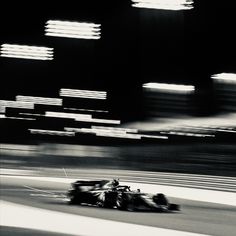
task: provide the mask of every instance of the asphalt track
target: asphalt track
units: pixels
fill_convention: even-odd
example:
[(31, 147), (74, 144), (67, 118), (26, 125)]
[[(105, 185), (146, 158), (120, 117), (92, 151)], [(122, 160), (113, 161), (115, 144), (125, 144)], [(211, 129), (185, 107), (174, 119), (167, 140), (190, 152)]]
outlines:
[[(12, 178), (6, 175), (1, 178), (1, 200), (41, 209), (49, 210), (100, 219), (109, 220), (117, 222), (124, 222), (133, 224), (157, 227), (181, 231), (190, 232), (208, 235), (225, 236), (235, 236), (236, 207), (227, 205), (173, 198), (169, 198), (173, 202), (181, 205), (181, 212), (173, 213), (161, 213), (139, 212), (127, 212), (114, 209), (106, 209), (89, 206), (69, 206), (65, 200), (64, 195), (70, 184), (56, 182), (17, 178)], [(51, 233), (5, 227), (1, 227), (1, 235), (62, 235)]]

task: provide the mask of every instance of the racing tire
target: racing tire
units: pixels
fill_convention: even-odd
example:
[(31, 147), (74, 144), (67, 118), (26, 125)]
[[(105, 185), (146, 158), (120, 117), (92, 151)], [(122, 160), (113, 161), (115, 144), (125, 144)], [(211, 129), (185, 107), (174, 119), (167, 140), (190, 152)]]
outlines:
[(124, 196), (118, 196), (116, 201), (116, 205), (117, 209), (122, 210), (128, 210), (128, 205), (131, 205), (127, 203), (127, 201), (122, 197)]

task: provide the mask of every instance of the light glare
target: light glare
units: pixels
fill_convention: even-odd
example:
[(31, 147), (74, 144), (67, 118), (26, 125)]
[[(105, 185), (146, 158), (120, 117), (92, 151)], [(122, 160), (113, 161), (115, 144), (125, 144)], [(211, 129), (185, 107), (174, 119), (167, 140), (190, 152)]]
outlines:
[(77, 97), (81, 98), (96, 99), (106, 99), (107, 93), (104, 91), (100, 91), (84, 90), (70, 89), (66, 89), (62, 88), (61, 90), (60, 88), (60, 96), (69, 97)]
[(143, 84), (143, 88), (147, 89), (156, 90), (170, 91), (177, 92), (193, 92), (195, 90), (194, 86), (190, 85), (181, 85), (173, 84), (157, 83), (145, 83), (147, 84)]
[(32, 46), (13, 44), (3, 44), (2, 43), (0, 52), (2, 57), (9, 57), (26, 59), (45, 60), (53, 60), (53, 48), (41, 47)]
[(188, 10), (193, 9), (193, 1), (191, 0), (132, 0), (133, 4), (132, 5), (133, 7), (144, 8), (154, 9), (167, 10)]
[(48, 36), (63, 37), (70, 38), (91, 39), (98, 39), (101, 37), (100, 34), (100, 24), (81, 22), (62, 21), (56, 20), (50, 20), (46, 22), (45, 29), (45, 35)]
[(218, 73), (220, 74), (215, 74), (211, 76), (212, 79), (216, 81), (227, 83), (231, 83), (235, 84), (236, 82), (236, 74), (234, 73)]
[(36, 104), (51, 105), (62, 106), (62, 99), (56, 98), (41, 97), (27, 96), (21, 95), (17, 95), (16, 97), (16, 101), (26, 102), (30, 102)]

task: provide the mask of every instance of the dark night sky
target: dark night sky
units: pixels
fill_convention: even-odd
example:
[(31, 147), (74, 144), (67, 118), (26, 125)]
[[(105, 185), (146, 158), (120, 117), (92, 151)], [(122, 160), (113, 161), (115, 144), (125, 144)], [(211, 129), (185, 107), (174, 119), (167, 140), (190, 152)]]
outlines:
[[(0, 43), (11, 43), (55, 47), (55, 60), (51, 62), (0, 58), (1, 68), (1, 78), (0, 99), (14, 99), (17, 94), (41, 96), (58, 96), (59, 89), (63, 87), (70, 88), (107, 90), (111, 109), (116, 114), (124, 113), (128, 116), (138, 116), (141, 102), (141, 84), (145, 82), (156, 82), (193, 84), (204, 90), (202, 101), (206, 98), (211, 85), (210, 75), (214, 73), (227, 72), (236, 72), (235, 26), (236, 20), (235, 8), (227, 2), (207, 1), (195, 1), (195, 9), (188, 11), (180, 12), (140, 9), (131, 7), (131, 2), (122, 0), (102, 0), (84, 1), (51, 1), (53, 5), (49, 6), (49, 1), (9, 1), (1, 8), (6, 14), (0, 18)], [(89, 40), (68, 39), (49, 37), (44, 36), (44, 24), (49, 19), (93, 22), (102, 24), (102, 39), (93, 41)]]

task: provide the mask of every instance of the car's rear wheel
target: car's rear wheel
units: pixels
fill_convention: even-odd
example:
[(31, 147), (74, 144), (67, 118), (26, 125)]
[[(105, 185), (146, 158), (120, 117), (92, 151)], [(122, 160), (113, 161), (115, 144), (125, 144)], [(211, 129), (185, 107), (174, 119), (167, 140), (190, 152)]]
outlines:
[(127, 206), (128, 206), (127, 202), (122, 195), (118, 195), (116, 202), (116, 205), (117, 209), (122, 210), (127, 210)]

